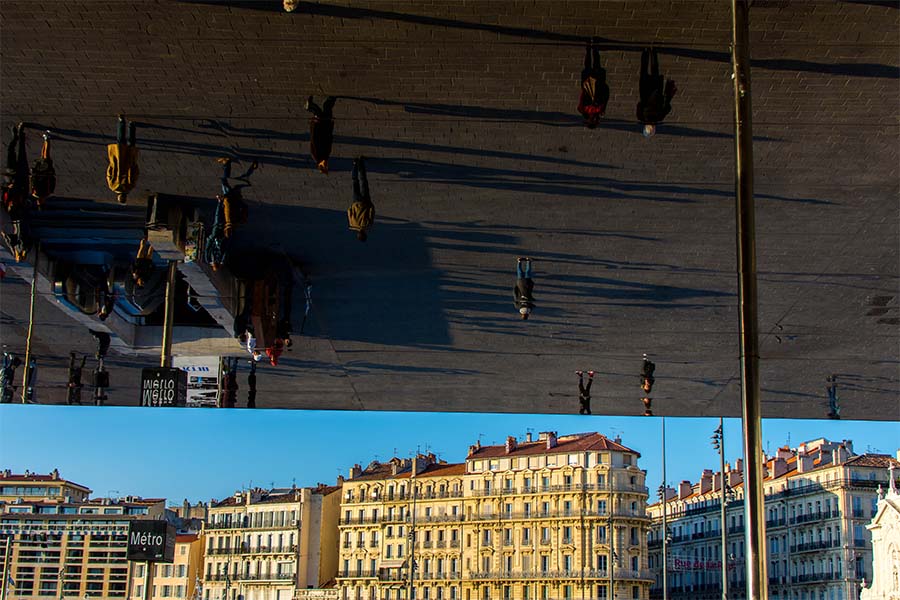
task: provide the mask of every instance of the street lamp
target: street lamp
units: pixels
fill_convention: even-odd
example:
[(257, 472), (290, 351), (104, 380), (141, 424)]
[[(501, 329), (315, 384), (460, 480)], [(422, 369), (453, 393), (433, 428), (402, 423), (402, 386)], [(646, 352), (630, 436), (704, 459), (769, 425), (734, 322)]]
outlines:
[(713, 447), (718, 451), (720, 456), (721, 468), (720, 475), (721, 479), (720, 484), (721, 497), (720, 504), (721, 563), (722, 596), (722, 600), (727, 600), (728, 589), (727, 574), (727, 557), (726, 548), (727, 544), (726, 525), (726, 491), (727, 485), (725, 469), (723, 417), (720, 417), (719, 425), (711, 437)]

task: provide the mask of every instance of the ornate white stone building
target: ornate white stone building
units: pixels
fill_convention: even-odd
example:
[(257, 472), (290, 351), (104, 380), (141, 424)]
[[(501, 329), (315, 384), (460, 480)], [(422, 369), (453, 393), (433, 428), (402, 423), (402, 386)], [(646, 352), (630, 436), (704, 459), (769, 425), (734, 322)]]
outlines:
[(881, 492), (877, 512), (867, 528), (872, 534), (873, 565), (871, 586), (862, 590), (860, 600), (900, 600), (900, 495), (897, 488), (895, 471), (893, 464), (889, 470), (891, 474), (888, 493)]

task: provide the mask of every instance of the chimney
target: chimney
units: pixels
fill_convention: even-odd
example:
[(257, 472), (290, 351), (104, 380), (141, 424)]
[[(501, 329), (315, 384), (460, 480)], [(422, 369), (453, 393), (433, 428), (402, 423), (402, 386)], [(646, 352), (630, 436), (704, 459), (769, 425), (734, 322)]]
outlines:
[(621, 439), (621, 435), (619, 434), (617, 434), (614, 440), (615, 443), (617, 444), (621, 444), (622, 440)]
[(712, 490), (713, 486), (713, 472), (709, 469), (704, 469), (701, 476), (700, 481), (700, 488), (699, 492), (701, 495), (706, 493)]
[(557, 439), (556, 432), (547, 432), (546, 447), (548, 450), (557, 447)]
[(512, 436), (508, 436), (506, 440), (505, 446), (505, 450), (506, 454), (509, 454), (517, 449), (517, 442), (516, 438)]
[(797, 461), (797, 469), (798, 473), (805, 473), (813, 469), (813, 457), (808, 454), (798, 454)]
[(778, 447), (776, 454), (776, 458), (787, 460), (793, 456), (793, 452), (791, 450), (788, 446)]
[(842, 440), (842, 445), (846, 450), (848, 453), (848, 455), (852, 457), (854, 454), (853, 445), (853, 441), (851, 440)]
[(527, 443), (531, 443), (532, 441), (532, 434), (531, 432), (527, 432), (525, 438), (525, 442)]
[(58, 469), (54, 468), (55, 469), (51, 472), (51, 476), (53, 480), (59, 480), (60, 478)]
[(692, 486), (690, 482), (685, 480), (679, 484), (678, 491), (678, 498), (682, 499), (692, 494), (693, 490)]
[(773, 479), (780, 477), (786, 473), (788, 469), (787, 462), (782, 458), (779, 457), (772, 460), (771, 463), (770, 473), (771, 473)]
[(342, 486), (345, 481), (345, 479), (342, 475), (338, 475), (336, 481), (336, 486)]
[(739, 473), (742, 478), (743, 474), (743, 459), (739, 457), (736, 461), (735, 467), (735, 471)]
[(354, 464), (349, 471), (348, 479), (352, 480), (353, 479), (358, 478), (361, 474), (362, 470), (360, 464)]

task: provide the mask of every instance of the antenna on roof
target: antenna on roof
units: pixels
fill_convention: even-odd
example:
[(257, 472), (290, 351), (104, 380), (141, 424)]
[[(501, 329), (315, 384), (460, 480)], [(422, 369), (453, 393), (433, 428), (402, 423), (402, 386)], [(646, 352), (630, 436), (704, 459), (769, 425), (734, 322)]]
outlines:
[(487, 435), (483, 433), (479, 433), (477, 437), (477, 441), (480, 443), (482, 438), (486, 436)]
[(790, 449), (791, 445), (791, 434), (789, 430), (787, 433), (787, 440), (786, 444)]
[(393, 449), (393, 457), (396, 457), (398, 452), (397, 448), (395, 446)]

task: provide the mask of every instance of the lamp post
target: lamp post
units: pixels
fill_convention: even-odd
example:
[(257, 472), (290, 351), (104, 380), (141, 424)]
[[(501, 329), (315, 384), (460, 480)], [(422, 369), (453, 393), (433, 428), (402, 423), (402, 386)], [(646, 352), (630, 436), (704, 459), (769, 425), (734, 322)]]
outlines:
[[(414, 589), (415, 573), (416, 566), (415, 557), (416, 535), (415, 536), (416, 520), (416, 511), (417, 487), (411, 478), (410, 485), (410, 492), (412, 495), (412, 506), (411, 525), (409, 535), (410, 544), (409, 565), (409, 575), (408, 600), (414, 600), (415, 593)], [(414, 463), (412, 476), (414, 477), (415, 473), (415, 465)]]
[(666, 450), (665, 429), (665, 418), (662, 416), (662, 483), (660, 487), (663, 512), (662, 529), (662, 551), (663, 555), (662, 572), (663, 600), (668, 600), (668, 584), (667, 580), (668, 560), (668, 553), (667, 555), (668, 543), (667, 508)]
[(721, 494), (720, 505), (721, 562), (721, 574), (722, 600), (727, 600), (728, 593), (727, 570), (727, 553), (726, 548), (727, 544), (726, 523), (726, 491), (727, 485), (725, 469), (724, 437), (723, 418), (720, 417), (718, 428), (715, 430), (711, 438), (713, 447), (719, 452), (721, 473), (720, 490)]

